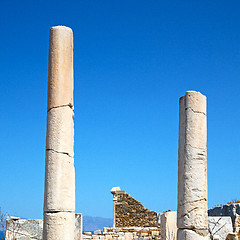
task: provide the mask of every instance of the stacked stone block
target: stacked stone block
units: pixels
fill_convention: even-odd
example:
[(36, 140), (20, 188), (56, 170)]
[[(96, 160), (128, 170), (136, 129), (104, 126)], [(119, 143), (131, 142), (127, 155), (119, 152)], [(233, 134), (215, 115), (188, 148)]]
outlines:
[(156, 227), (145, 227), (147, 228), (141, 227), (128, 227), (120, 228), (116, 227), (114, 228), (104, 228), (103, 233), (96, 234), (86, 233), (83, 234), (83, 240), (160, 240), (160, 228)]
[(158, 223), (157, 218), (157, 213), (146, 208), (138, 201), (134, 199), (134, 198), (124, 191), (120, 190), (120, 188), (119, 187), (116, 191), (116, 188), (112, 188), (111, 192), (114, 196), (114, 205), (113, 209), (114, 213), (113, 212), (114, 218), (114, 222), (113, 226), (118, 227), (157, 227)]

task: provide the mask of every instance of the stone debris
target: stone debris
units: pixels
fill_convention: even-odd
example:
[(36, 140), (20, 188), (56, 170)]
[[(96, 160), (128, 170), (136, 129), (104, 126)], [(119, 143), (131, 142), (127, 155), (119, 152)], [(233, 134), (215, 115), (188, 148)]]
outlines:
[(230, 217), (217, 217), (209, 216), (208, 219), (208, 223), (210, 235), (212, 237), (219, 240), (225, 240), (229, 233), (233, 233), (233, 229), (232, 222)]
[(43, 221), (44, 220), (22, 219), (14, 217), (7, 217), (6, 224), (6, 236), (5, 240), (18, 240), (37, 239), (42, 239)]
[(95, 234), (87, 234), (84, 232), (83, 236), (83, 240), (85, 239), (87, 240), (91, 239), (92, 240), (160, 240), (161, 236), (160, 237), (160, 232), (161, 232), (159, 227), (122, 227), (124, 228), (118, 227), (115, 228), (105, 227), (102, 233), (100, 235), (99, 233)]
[[(6, 223), (6, 236), (5, 240), (26, 240), (33, 239), (42, 240), (43, 230), (43, 220), (29, 219), (22, 219), (18, 217), (8, 217)], [(82, 214), (75, 214), (75, 235), (74, 240), (82, 240)], [(61, 228), (59, 228), (59, 232), (63, 235), (64, 234)]]
[(232, 203), (224, 205), (215, 207), (208, 210), (208, 215), (211, 216), (227, 216), (231, 217), (233, 227), (233, 231), (237, 233), (240, 233), (240, 203)]

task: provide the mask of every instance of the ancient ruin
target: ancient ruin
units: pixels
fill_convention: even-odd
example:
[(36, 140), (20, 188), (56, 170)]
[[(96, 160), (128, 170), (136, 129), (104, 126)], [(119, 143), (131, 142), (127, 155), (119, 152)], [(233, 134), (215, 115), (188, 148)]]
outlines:
[(44, 210), (44, 220), (24, 219), (13, 217), (8, 218), (6, 224), (6, 240), (25, 240), (29, 239), (48, 240), (156, 240), (219, 240), (240, 239), (240, 206), (239, 202), (232, 203), (207, 210), (207, 134), (206, 97), (199, 92), (189, 91), (179, 100), (179, 137), (178, 160), (178, 202), (177, 211), (165, 211), (161, 213), (151, 211), (119, 187), (114, 187), (110, 190), (113, 195), (113, 227), (105, 227), (94, 232), (83, 232), (82, 219), (82, 214), (75, 214), (75, 180), (74, 157), (74, 131), (73, 82), (73, 34), (70, 28), (62, 26), (50, 28), (49, 55), (48, 94), (45, 175)]
[(73, 99), (73, 34), (70, 28), (62, 26), (59, 26), (50, 28), (49, 53), (48, 93), (47, 120), (46, 155), (45, 170), (44, 215), (43, 240), (74, 240), (75, 213), (75, 181), (74, 158), (73, 148), (74, 144), (74, 129), (73, 120), (74, 116)]
[(208, 239), (208, 227), (207, 204), (207, 138), (206, 115), (206, 97), (199, 92), (187, 91), (185, 96), (180, 98), (179, 107), (179, 139), (178, 162), (178, 198), (177, 221), (178, 232), (177, 237), (178, 240), (196, 239)]
[(115, 187), (110, 191), (113, 195), (113, 227), (156, 227), (158, 226), (157, 217), (157, 213), (146, 208), (139, 202), (132, 197), (127, 193), (126, 192), (121, 190), (120, 187)]
[[(43, 234), (43, 220), (41, 219), (22, 219), (18, 217), (8, 217), (6, 223), (7, 224), (6, 231), (6, 235), (5, 240), (26, 240), (33, 239), (42, 240)], [(75, 219), (74, 236), (74, 240), (81, 240), (82, 238), (82, 233), (83, 229), (82, 222), (82, 214), (75, 214)], [(61, 232), (58, 234), (62, 234)]]

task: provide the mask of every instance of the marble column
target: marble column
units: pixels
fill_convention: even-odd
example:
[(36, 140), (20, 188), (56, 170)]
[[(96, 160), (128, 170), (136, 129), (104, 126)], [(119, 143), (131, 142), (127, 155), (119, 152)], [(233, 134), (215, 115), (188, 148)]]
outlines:
[(57, 26), (50, 29), (48, 79), (48, 95), (47, 118), (46, 154), (45, 161), (45, 181), (44, 204), (44, 219), (43, 240), (73, 240), (75, 227), (75, 180), (74, 157), (73, 146), (74, 148), (74, 125), (73, 121), (74, 117), (73, 98), (73, 34), (70, 28), (62, 26)]
[(178, 161), (178, 198), (177, 221), (178, 232), (177, 237), (178, 240), (188, 240), (192, 239), (197, 240), (209, 239), (208, 234), (207, 196), (207, 136), (206, 113), (206, 97), (199, 92), (189, 91), (184, 96), (180, 98), (179, 108), (179, 138)]

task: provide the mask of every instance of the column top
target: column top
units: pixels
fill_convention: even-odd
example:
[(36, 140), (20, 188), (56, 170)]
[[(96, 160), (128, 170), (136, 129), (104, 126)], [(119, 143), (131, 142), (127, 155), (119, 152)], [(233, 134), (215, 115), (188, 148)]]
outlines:
[(54, 26), (50, 28), (50, 31), (56, 30), (60, 30), (71, 31), (72, 33), (72, 29), (69, 27), (61, 25), (57, 25), (59, 26)]

